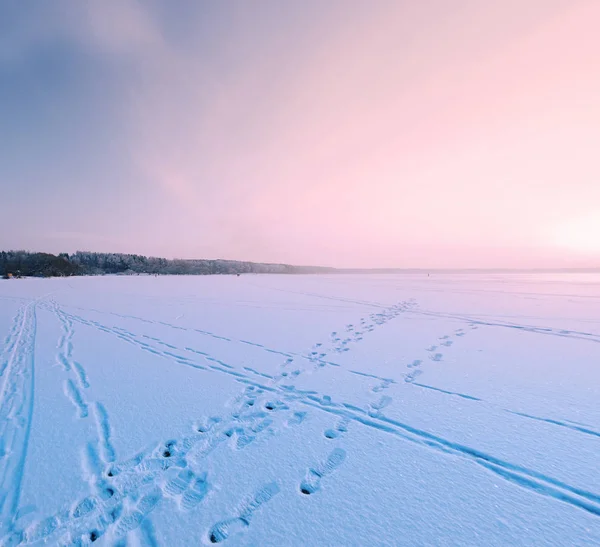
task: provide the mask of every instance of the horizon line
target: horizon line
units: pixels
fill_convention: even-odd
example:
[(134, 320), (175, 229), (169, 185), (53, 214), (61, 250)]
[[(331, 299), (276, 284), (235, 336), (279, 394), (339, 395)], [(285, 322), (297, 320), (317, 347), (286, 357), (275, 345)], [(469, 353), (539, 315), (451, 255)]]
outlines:
[(576, 267), (543, 267), (521, 268), (500, 266), (496, 267), (440, 267), (428, 268), (419, 266), (409, 267), (342, 267), (292, 264), (281, 262), (264, 262), (248, 260), (217, 258), (170, 258), (134, 253), (87, 251), (78, 250), (73, 253), (51, 253), (43, 251), (31, 251), (23, 249), (12, 249), (10, 250), (0, 250), (0, 253), (16, 253), (45, 254), (57, 257), (65, 254), (70, 257), (76, 253), (88, 254), (136, 256), (153, 259), (172, 261), (202, 261), (240, 263), (273, 266), (281, 266), (294, 268), (320, 270), (317, 273), (416, 273), (600, 273), (600, 266)]

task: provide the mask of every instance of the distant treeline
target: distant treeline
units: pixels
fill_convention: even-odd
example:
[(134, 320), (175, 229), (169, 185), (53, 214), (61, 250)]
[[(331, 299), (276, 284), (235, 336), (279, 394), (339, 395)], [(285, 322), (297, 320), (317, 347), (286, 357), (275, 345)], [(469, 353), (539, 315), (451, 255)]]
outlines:
[(226, 260), (178, 259), (172, 260), (131, 254), (78, 252), (72, 254), (62, 253), (56, 256), (48, 253), (35, 253), (23, 251), (0, 252), (0, 276), (4, 278), (24, 276), (45, 277), (84, 275), (126, 274), (188, 275), (240, 274), (244, 273), (279, 274), (322, 273), (334, 270), (327, 268), (294, 266), (282, 264), (269, 264)]
[(446, 269), (430, 270), (409, 268), (364, 269), (360, 268), (346, 269), (246, 262), (229, 260), (179, 259), (172, 260), (131, 254), (109, 253), (77, 252), (73, 254), (62, 253), (58, 255), (20, 251), (0, 252), (0, 278), (17, 277), (49, 277), (83, 275), (124, 274), (177, 275), (201, 275), (253, 273), (262, 274), (304, 274), (327, 273), (366, 274), (412, 274), (428, 276), (430, 274), (475, 274), (496, 273), (500, 274), (519, 273), (600, 273), (600, 268), (522, 269)]

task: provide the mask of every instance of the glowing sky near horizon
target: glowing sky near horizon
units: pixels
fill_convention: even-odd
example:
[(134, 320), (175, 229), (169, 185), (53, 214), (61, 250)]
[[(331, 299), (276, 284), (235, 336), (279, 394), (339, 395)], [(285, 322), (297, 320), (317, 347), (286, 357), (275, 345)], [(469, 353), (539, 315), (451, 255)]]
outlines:
[(600, 266), (600, 42), (597, 38), (600, 3), (594, 0), (413, 1), (295, 0), (223, 1), (34, 0), (0, 3), (0, 247), (56, 252), (80, 249), (190, 258), (221, 258), (348, 267), (557, 267)]

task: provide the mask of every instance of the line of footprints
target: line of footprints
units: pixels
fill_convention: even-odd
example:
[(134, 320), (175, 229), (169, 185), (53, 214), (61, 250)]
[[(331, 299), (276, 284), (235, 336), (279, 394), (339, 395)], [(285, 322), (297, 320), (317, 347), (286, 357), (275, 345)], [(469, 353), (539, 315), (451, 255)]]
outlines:
[[(432, 345), (424, 350), (428, 353), (430, 361), (439, 362), (443, 360), (443, 354), (439, 351), (440, 346), (449, 347), (453, 345), (453, 342), (450, 335), (445, 335), (441, 337), (440, 336), (438, 345)], [(416, 378), (422, 374), (421, 366), (424, 362), (420, 359), (416, 359), (411, 363), (407, 365), (407, 369), (413, 369), (405, 375), (405, 382), (410, 383), (414, 382)], [(453, 334), (457, 337), (463, 337), (466, 333), (463, 328), (458, 328)], [(476, 329), (477, 325), (471, 325), (471, 329)]]
[[(175, 440), (168, 441), (154, 454), (140, 454), (127, 463), (112, 465), (107, 472), (108, 480), (117, 482), (134, 504), (123, 505), (113, 486), (104, 488), (100, 497), (91, 496), (80, 502), (70, 514), (51, 517), (29, 528), (21, 538), (29, 542), (63, 532), (63, 539), (76, 537), (85, 543), (94, 542), (112, 527), (115, 539), (126, 537), (128, 533), (143, 526), (149, 514), (166, 498), (170, 498), (181, 510), (191, 511), (209, 495), (212, 486), (207, 479), (207, 472), (195, 473), (186, 465), (185, 454), (195, 449), (197, 439), (185, 437), (179, 449)], [(198, 434), (217, 432), (208, 436), (205, 443), (198, 443), (198, 456), (206, 455), (225, 438), (234, 439), (237, 450), (243, 448), (269, 429), (272, 421), (266, 413), (276, 410), (289, 410), (288, 406), (278, 401), (267, 401), (264, 407), (266, 412), (254, 410), (255, 397), (263, 391), (249, 386), (240, 410), (231, 415), (232, 420), (227, 422), (217, 418), (209, 418), (196, 425)], [(217, 523), (209, 530), (207, 539), (212, 543), (220, 543), (244, 531), (249, 525), (254, 514), (280, 491), (279, 485), (274, 482), (264, 486), (243, 501), (231, 517)], [(308, 496), (317, 493), (321, 488), (322, 481), (335, 472), (346, 459), (346, 451), (335, 447), (323, 461), (308, 469), (298, 488), (300, 494)], [(344, 340), (335, 332), (331, 334), (333, 350), (337, 352), (347, 351), (347, 345), (362, 340), (363, 333), (372, 331), (376, 325), (384, 324), (401, 312), (403, 306), (394, 306), (383, 313), (373, 314), (367, 319), (361, 319), (359, 328), (348, 324)], [(342, 419), (333, 428), (323, 431), (327, 439), (336, 439), (348, 431), (348, 420)], [(164, 478), (146, 495), (135, 495), (144, 484), (156, 480), (161, 472), (165, 472)], [(297, 411), (287, 418), (287, 425), (300, 424), (307, 413)], [(370, 412), (377, 413), (392, 400), (383, 396), (379, 401), (370, 405)], [(310, 357), (318, 361), (327, 355), (318, 343)], [(290, 365), (294, 360), (290, 355), (283, 366)], [(386, 381), (376, 391), (387, 387)], [(302, 371), (291, 372), (295, 376)], [(164, 346), (177, 348), (161, 342)]]

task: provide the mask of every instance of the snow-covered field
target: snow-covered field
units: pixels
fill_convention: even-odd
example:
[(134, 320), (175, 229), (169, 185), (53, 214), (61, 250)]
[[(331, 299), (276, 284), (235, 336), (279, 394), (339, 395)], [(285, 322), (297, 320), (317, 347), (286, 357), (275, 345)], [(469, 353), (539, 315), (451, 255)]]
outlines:
[(0, 542), (4, 545), (78, 544), (123, 545), (307, 545), (332, 546), (377, 545), (600, 545), (600, 277), (580, 275), (408, 275), (149, 277), (109, 277), (0, 281)]

